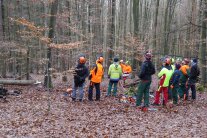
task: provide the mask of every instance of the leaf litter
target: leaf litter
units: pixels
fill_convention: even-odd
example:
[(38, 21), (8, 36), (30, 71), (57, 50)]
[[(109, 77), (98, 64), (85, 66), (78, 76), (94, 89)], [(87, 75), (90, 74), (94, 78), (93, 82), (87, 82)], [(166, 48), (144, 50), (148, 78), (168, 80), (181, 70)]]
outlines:
[(169, 137), (206, 137), (207, 131), (207, 93), (198, 93), (196, 102), (189, 101), (185, 104), (181, 104), (170, 109), (159, 107), (157, 112), (143, 112), (134, 106), (119, 102), (118, 98), (109, 97), (105, 97), (102, 92), (101, 101), (97, 101), (89, 102), (86, 96), (83, 102), (72, 102), (69, 95), (65, 96), (64, 91), (65, 86), (58, 85), (59, 87), (51, 91), (48, 97), (48, 91), (42, 87), (42, 88), (30, 86), (8, 86), (5, 88), (12, 89), (16, 88), (21, 89), (22, 94), (18, 96), (9, 95), (7, 98), (7, 102), (1, 102), (0, 107), (0, 137), (74, 137), (78, 138), (85, 137), (91, 138), (100, 137), (104, 138), (113, 137)]

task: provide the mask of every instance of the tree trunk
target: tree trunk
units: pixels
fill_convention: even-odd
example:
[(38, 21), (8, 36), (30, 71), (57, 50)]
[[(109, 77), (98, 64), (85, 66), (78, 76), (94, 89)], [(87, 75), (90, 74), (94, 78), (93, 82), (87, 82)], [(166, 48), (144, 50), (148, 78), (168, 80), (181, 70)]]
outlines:
[[(159, 49), (158, 51), (157, 44), (157, 39), (156, 41), (157, 37), (157, 23), (158, 19), (159, 5), (160, 0), (156, 0), (155, 16), (154, 23), (154, 27), (153, 42), (153, 49), (155, 49), (155, 51), (153, 52), (158, 53)], [(155, 61), (155, 63), (158, 63), (159, 61), (158, 55), (157, 54)], [(157, 64), (155, 64), (156, 69), (157, 68)]]
[[(134, 36), (138, 38), (139, 38), (139, 5), (140, 1), (138, 0), (133, 0), (133, 19), (134, 23), (133, 21), (134, 25)], [(137, 56), (136, 52), (134, 52), (133, 57), (134, 57), (132, 63), (132, 67), (133, 71), (136, 71), (137, 67), (136, 54)], [(133, 50), (137, 49), (135, 48), (137, 47), (133, 47)], [(134, 74), (133, 72), (133, 76), (134, 78)]]
[(0, 41), (4, 40), (3, 39), (4, 33), (4, 9), (3, 0), (0, 0)]
[(116, 38), (115, 33), (115, 18), (116, 12), (115, 14), (116, 8), (116, 0), (111, 0), (111, 8), (112, 6), (111, 15), (111, 41), (110, 39), (111, 42), (109, 51), (108, 56), (108, 65), (109, 67), (112, 62), (114, 54), (114, 50), (113, 52), (115, 45), (115, 36)]
[(161, 0), (156, 0), (156, 4), (155, 15), (154, 28), (153, 42), (153, 46), (157, 54), (157, 50), (158, 50), (156, 46), (156, 39), (157, 25), (158, 17), (159, 5), (159, 1)]
[[(53, 41), (55, 34), (55, 32), (56, 18), (58, 7), (58, 0), (56, 0), (52, 3), (51, 8), (51, 15), (49, 24), (49, 28), (50, 28), (48, 37)], [(50, 68), (51, 70), (51, 49), (49, 46), (47, 49), (47, 57), (48, 61), (46, 71), (45, 70), (44, 86), (51, 88), (52, 88), (52, 82)]]
[(201, 63), (201, 81), (204, 86), (206, 82), (206, 40), (207, 42), (206, 35), (207, 37), (206, 33), (207, 29), (206, 30), (207, 26), (206, 20), (207, 18), (207, 10), (206, 12), (207, 6), (207, 0), (204, 0), (203, 2), (204, 4), (202, 5), (204, 5), (203, 9), (203, 13), (202, 26), (201, 39), (202, 39), (201, 43), (202, 41), (201, 49), (200, 54), (201, 52), (201, 59), (200, 57)]

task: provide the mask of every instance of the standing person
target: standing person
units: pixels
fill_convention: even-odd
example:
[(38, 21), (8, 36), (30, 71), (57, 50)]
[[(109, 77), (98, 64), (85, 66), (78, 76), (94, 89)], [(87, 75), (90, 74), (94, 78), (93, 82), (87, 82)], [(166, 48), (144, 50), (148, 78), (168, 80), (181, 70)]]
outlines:
[(141, 66), (141, 70), (138, 76), (141, 80), (140, 84), (139, 84), (137, 93), (136, 98), (136, 106), (141, 106), (141, 102), (143, 97), (144, 97), (144, 107), (149, 107), (149, 92), (150, 86), (152, 79), (151, 75), (155, 74), (155, 68), (151, 61), (152, 55), (151, 53), (147, 51), (144, 56), (145, 57), (145, 61), (143, 62)]
[(126, 61), (125, 65), (123, 69), (123, 73), (130, 74), (132, 71), (132, 69), (129, 63), (129, 61)]
[(93, 89), (95, 85), (96, 93), (96, 101), (100, 101), (100, 84), (102, 80), (104, 73), (103, 64), (102, 66), (104, 59), (101, 55), (96, 61), (96, 65), (94, 67), (90, 72), (90, 77), (89, 75), (90, 82), (88, 98), (89, 101), (93, 101)]
[(80, 56), (78, 62), (77, 66), (75, 67), (74, 74), (74, 83), (72, 93), (72, 101), (75, 101), (76, 99), (76, 91), (79, 90), (79, 101), (82, 101), (84, 93), (84, 85), (85, 79), (89, 74), (88, 68), (85, 65), (86, 60), (84, 56)]
[(125, 85), (125, 83), (127, 78), (130, 78), (130, 75), (132, 71), (132, 69), (129, 63), (129, 61), (126, 61), (124, 65), (122, 70), (123, 74), (123, 80)]
[(180, 69), (181, 73), (182, 73), (179, 81), (180, 85), (180, 88), (179, 93), (180, 91), (179, 96), (180, 98), (184, 98), (185, 101), (186, 99), (186, 95), (187, 91), (186, 87), (186, 83), (189, 76), (189, 74), (190, 68), (188, 64), (189, 64), (189, 60), (186, 58), (185, 57), (183, 64)]
[(192, 66), (191, 65), (190, 73), (189, 77), (187, 81), (187, 89), (186, 96), (186, 100), (188, 100), (189, 90), (190, 88), (192, 92), (192, 99), (195, 100), (196, 98), (196, 89), (195, 84), (199, 75), (200, 75), (200, 70), (197, 64), (197, 59), (195, 59), (197, 58), (193, 59)]
[(163, 92), (164, 102), (163, 100), (163, 105), (166, 105), (168, 101), (168, 89), (170, 80), (173, 73), (172, 69), (170, 65), (170, 60), (171, 59), (167, 58), (165, 60), (165, 65), (159, 73), (158, 76), (160, 78), (160, 82), (158, 90), (156, 91), (155, 100), (153, 104), (154, 105), (159, 105), (160, 103), (160, 93)]
[(107, 96), (111, 96), (111, 92), (112, 86), (114, 86), (113, 91), (113, 96), (117, 96), (117, 86), (118, 82), (121, 78), (122, 74), (122, 71), (121, 66), (120, 66), (118, 61), (120, 60), (116, 57), (114, 59), (114, 63), (110, 65), (108, 72), (108, 74), (110, 81), (109, 79), (108, 91)]
[(181, 66), (180, 64), (176, 64), (175, 66), (175, 70), (172, 77), (172, 83), (170, 87), (172, 90), (172, 92), (173, 104), (177, 105), (176, 104), (178, 103), (178, 99), (179, 85), (179, 80), (181, 75), (181, 71), (179, 70)]

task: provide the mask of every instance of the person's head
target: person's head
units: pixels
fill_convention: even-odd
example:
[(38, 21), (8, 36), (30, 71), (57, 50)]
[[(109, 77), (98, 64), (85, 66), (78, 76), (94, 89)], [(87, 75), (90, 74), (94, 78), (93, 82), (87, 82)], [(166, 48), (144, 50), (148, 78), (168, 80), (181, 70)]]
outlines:
[(152, 56), (152, 53), (148, 51), (146, 51), (144, 55), (145, 59), (147, 60), (151, 60)]
[(176, 63), (175, 66), (177, 70), (179, 70), (181, 66), (180, 64)]
[(120, 63), (123, 64), (123, 60), (120, 60)]
[(171, 62), (170, 58), (166, 58), (165, 61), (165, 65), (167, 66), (171, 64)]
[(103, 56), (99, 56), (97, 60), (97, 62), (102, 64), (104, 60)]
[(114, 62), (118, 62), (119, 61), (118, 57), (114, 57), (113, 61), (114, 59)]
[(193, 63), (197, 63), (198, 62), (197, 58), (195, 58), (191, 61), (193, 61)]
[(184, 64), (187, 65), (188, 65), (190, 61), (188, 60), (190, 59), (185, 58), (184, 60)]
[(84, 56), (80, 56), (78, 62), (78, 63), (83, 64), (85, 64), (86, 60)]

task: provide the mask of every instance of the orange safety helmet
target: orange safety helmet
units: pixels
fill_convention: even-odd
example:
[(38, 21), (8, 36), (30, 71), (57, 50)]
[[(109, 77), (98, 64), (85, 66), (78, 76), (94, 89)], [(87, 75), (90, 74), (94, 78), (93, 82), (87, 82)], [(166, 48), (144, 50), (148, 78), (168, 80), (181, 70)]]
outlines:
[(81, 56), (80, 58), (79, 56), (79, 63), (84, 64), (86, 61), (85, 57)]
[(98, 59), (98, 62), (103, 63), (104, 59), (101, 55)]

